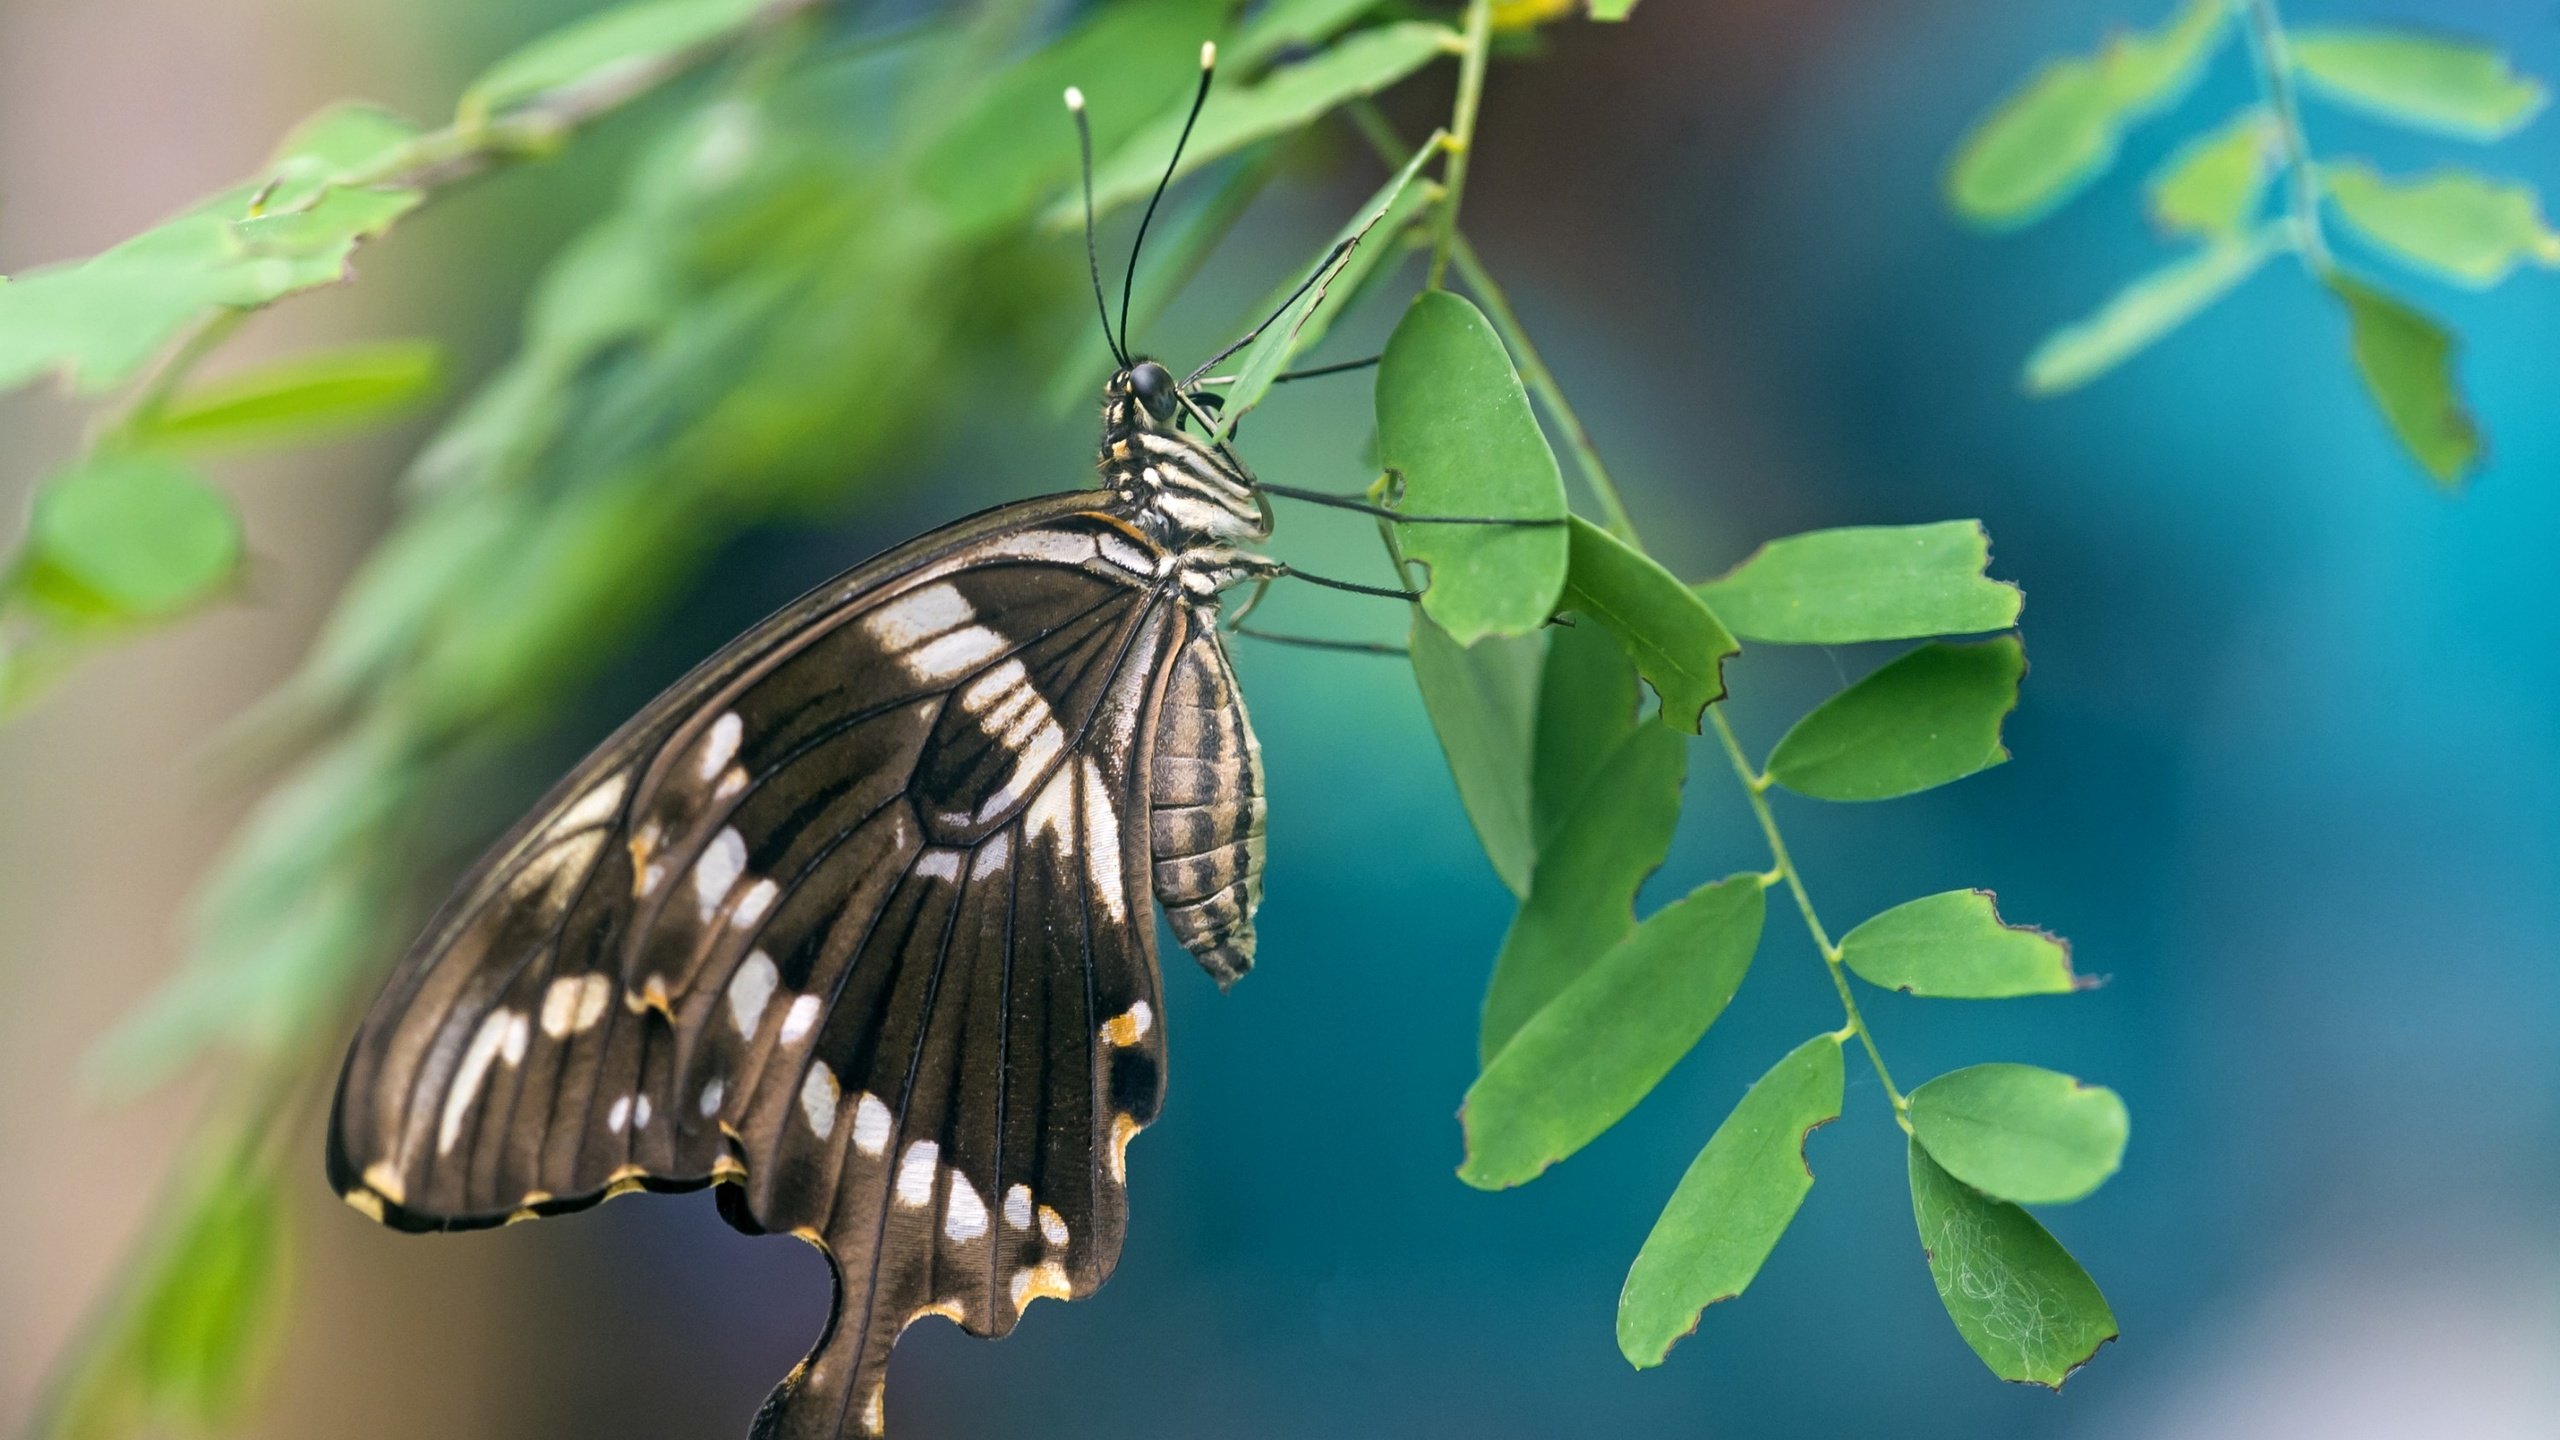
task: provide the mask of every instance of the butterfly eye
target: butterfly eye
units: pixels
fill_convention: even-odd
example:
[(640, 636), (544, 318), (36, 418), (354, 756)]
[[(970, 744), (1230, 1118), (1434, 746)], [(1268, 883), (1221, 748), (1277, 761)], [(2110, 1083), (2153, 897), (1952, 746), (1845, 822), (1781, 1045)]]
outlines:
[(1130, 384), (1132, 391), (1153, 417), (1160, 421), (1170, 419), (1176, 409), (1176, 385), (1168, 370), (1159, 363), (1150, 360), (1139, 362), (1130, 372)]

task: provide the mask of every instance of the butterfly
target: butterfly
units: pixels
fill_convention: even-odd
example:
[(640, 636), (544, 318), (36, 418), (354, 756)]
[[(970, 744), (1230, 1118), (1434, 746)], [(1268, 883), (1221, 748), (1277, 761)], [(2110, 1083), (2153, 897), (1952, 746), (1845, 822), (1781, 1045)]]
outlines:
[(1162, 364), (1136, 359), (1106, 385), (1100, 489), (1004, 505), (914, 540), (831, 581), (755, 627), (670, 688), (590, 755), (473, 869), (393, 974), (355, 1040), (338, 1087), (327, 1152), (331, 1184), (358, 1210), (402, 1230), (467, 1229), (583, 1208), (623, 1191), (718, 1187), (723, 1216), (748, 1233), (789, 1232), (827, 1251), (837, 1282), (827, 1335), (768, 1399), (752, 1433), (777, 1440), (881, 1433), (886, 1359), (901, 1330), (929, 1314), (1001, 1337), (1035, 1298), (1086, 1295), (1112, 1272), (1125, 1231), (1125, 1150), (1162, 1103), (1164, 1033), (1151, 897), (1181, 943), (1222, 986), (1250, 967), (1265, 843), (1258, 747), (1216, 621), (1219, 592), (1283, 568), (1245, 548), (1271, 533), (1269, 509), (1226, 454), (1177, 427), (1177, 384)]

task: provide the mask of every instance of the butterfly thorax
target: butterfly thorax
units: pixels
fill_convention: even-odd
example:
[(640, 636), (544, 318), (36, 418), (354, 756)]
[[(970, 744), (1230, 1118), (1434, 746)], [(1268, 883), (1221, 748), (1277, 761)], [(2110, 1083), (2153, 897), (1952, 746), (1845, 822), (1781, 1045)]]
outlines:
[[(1099, 463), (1104, 482), (1158, 542), (1177, 552), (1203, 551), (1205, 556), (1238, 556), (1234, 544), (1264, 540), (1271, 534), (1271, 517), (1249, 474), (1224, 446), (1214, 446), (1180, 429), (1171, 417), (1185, 413), (1183, 401), (1145, 380), (1166, 374), (1155, 362), (1142, 361), (1117, 373), (1106, 387)], [(1249, 568), (1224, 575), (1220, 586), (1250, 572)]]

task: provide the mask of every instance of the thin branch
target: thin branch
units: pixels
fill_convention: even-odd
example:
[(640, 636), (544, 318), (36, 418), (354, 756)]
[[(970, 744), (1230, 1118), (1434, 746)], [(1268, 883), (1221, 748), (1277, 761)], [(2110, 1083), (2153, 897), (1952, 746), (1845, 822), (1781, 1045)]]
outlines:
[(2288, 215), (2297, 253), (2313, 274), (2325, 277), (2336, 267), (2323, 227), (2317, 171), (2303, 125), (2284, 26), (2272, 0), (2232, 0), (2246, 31), (2253, 72), (2265, 100), (2276, 121), (2283, 149)]
[(1489, 55), (1493, 0), (1469, 0), (1464, 33), (1464, 47), (1458, 89), (1448, 136), (1442, 142), (1449, 155), (1444, 173), (1444, 192), (1439, 201), (1437, 232), (1426, 285), (1434, 290), (1440, 288), (1458, 240), (1457, 222), (1468, 170)]

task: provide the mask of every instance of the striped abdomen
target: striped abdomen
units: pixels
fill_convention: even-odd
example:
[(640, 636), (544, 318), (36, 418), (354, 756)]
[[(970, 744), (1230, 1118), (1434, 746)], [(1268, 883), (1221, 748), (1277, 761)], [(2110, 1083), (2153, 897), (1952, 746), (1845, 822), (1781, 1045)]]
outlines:
[(1153, 893), (1180, 942), (1223, 987), (1251, 967), (1254, 948), (1253, 913), (1260, 897), (1265, 807), (1259, 751), (1225, 649), (1206, 615), (1171, 667), (1161, 699), (1151, 762)]

